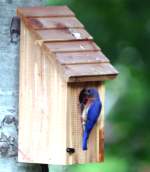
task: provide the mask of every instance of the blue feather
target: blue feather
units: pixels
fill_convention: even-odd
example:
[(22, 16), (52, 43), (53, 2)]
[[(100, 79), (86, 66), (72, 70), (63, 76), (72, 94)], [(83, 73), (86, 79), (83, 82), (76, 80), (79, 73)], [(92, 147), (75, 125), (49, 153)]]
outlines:
[(93, 99), (92, 103), (91, 103), (87, 113), (87, 118), (83, 134), (82, 143), (82, 148), (83, 150), (87, 150), (87, 144), (89, 136), (92, 130), (98, 119), (99, 118), (102, 106), (101, 102), (97, 89), (93, 88), (89, 88), (89, 94)]

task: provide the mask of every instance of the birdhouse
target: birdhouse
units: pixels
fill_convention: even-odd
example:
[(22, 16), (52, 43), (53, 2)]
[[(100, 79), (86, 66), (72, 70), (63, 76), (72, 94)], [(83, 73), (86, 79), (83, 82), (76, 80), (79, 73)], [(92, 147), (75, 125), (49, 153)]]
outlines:
[[(18, 158), (19, 162), (53, 164), (63, 165), (67, 164), (101, 162), (104, 158), (104, 104), (105, 90), (104, 81), (107, 80), (114, 79), (118, 73), (93, 40), (92, 36), (86, 31), (84, 27), (75, 16), (75, 14), (66, 6), (52, 6), (48, 7), (17, 8), (17, 14), (21, 20), (20, 51), (20, 68), (19, 101), (19, 139)], [(96, 89), (100, 99), (99, 100), (99, 111), (100, 113), (90, 131), (87, 141), (87, 149), (83, 149), (83, 137), (85, 129), (83, 126), (81, 104), (80, 99), (82, 99), (81, 94), (86, 90)], [(86, 115), (88, 114), (91, 107), (89, 104)], [(93, 107), (93, 113), (95, 113), (95, 109)], [(91, 101), (96, 99), (92, 98)]]

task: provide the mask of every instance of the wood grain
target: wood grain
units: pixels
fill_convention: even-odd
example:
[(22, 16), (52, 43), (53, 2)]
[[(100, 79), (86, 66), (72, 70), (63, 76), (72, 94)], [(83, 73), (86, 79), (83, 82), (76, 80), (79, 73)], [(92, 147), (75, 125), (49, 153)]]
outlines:
[(45, 41), (43, 42), (59, 41), (65, 41), (82, 40), (91, 40), (93, 39), (86, 30), (79, 28), (69, 28), (64, 29), (58, 29), (42, 30), (36, 30), (36, 32), (38, 39), (43, 40)]
[[(49, 60), (49, 59), (42, 50), (35, 44), (32, 36), (25, 27), (21, 30), (25, 30), (25, 37), (21, 36), (22, 38), (21, 45), (24, 45), (22, 50), (24, 50), (21, 54), (20, 67), (21, 65), (20, 78), (20, 85), (19, 122), (19, 145), (18, 158), (19, 162), (37, 163), (54, 164), (66, 164), (66, 121), (67, 95), (67, 83), (64, 82), (57, 71), (54, 62)], [(25, 38), (25, 40), (22, 39)]]
[(57, 17), (64, 16), (62, 17), (67, 16), (74, 16), (74, 13), (66, 6), (48, 6), (46, 7), (32, 7), (24, 8), (26, 7), (20, 8), (17, 9), (17, 14), (18, 16), (27, 17)]
[(82, 52), (74, 52), (60, 53), (56, 53), (56, 58), (61, 65), (65, 65), (78, 64), (85, 64), (100, 63), (109, 62), (109, 61), (103, 53), (99, 51), (86, 51)]
[(110, 63), (101, 63), (97, 64), (97, 63), (95, 64), (80, 64), (68, 65), (64, 65), (64, 73), (65, 77), (68, 82), (73, 82), (80, 81), (80, 76), (83, 80), (83, 76), (85, 78), (84, 80), (85, 82), (86, 76), (91, 82), (90, 77), (91, 75), (91, 80), (93, 76), (97, 81), (102, 80), (101, 78), (105, 79), (102, 77), (104, 76), (111, 76), (111, 75), (115, 77), (117, 73), (117, 72)]
[(42, 17), (38, 18), (28, 17), (29, 18), (24, 18), (24, 23), (29, 27), (36, 30), (47, 29), (56, 29), (73, 28), (82, 28), (84, 27), (83, 24), (81, 24), (77, 18), (73, 17), (48, 17), (40, 18)]
[(80, 41), (72, 41), (56, 42), (52, 42), (44, 43), (44, 46), (51, 52), (56, 52), (58, 53), (67, 52), (65, 53), (70, 52), (80, 52), (93, 51), (97, 51), (101, 49), (92, 41), (82, 41), (78, 40)]

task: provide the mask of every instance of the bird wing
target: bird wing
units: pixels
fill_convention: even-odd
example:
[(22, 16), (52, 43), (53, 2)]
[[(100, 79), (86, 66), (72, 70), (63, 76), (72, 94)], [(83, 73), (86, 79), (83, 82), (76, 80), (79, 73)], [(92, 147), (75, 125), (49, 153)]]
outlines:
[(97, 120), (100, 115), (101, 110), (102, 106), (101, 102), (99, 101), (101, 100), (97, 100), (93, 101), (93, 102), (89, 108), (88, 110), (87, 117), (87, 121), (91, 121), (89, 122), (94, 124), (93, 125), (97, 122)]

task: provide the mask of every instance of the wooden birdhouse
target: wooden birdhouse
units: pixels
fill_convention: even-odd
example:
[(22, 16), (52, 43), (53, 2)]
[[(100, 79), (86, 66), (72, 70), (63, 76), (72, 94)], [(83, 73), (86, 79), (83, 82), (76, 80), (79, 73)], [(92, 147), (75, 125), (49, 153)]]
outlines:
[[(19, 117), (19, 139), (18, 158), (20, 162), (52, 164), (61, 164), (90, 163), (103, 161), (104, 155), (104, 100), (105, 90), (104, 81), (107, 80), (114, 79), (118, 73), (93, 40), (92, 36), (87, 32), (82, 24), (78, 20), (70, 9), (66, 6), (52, 6), (48, 7), (18, 8), (17, 13), (21, 20), (20, 53), (20, 72)], [(101, 113), (88, 139), (88, 150), (82, 150), (82, 142), (83, 130), (81, 120), (81, 114), (79, 98), (82, 90), (86, 88), (93, 88), (93, 87), (97, 89), (102, 103), (102, 108)]]

